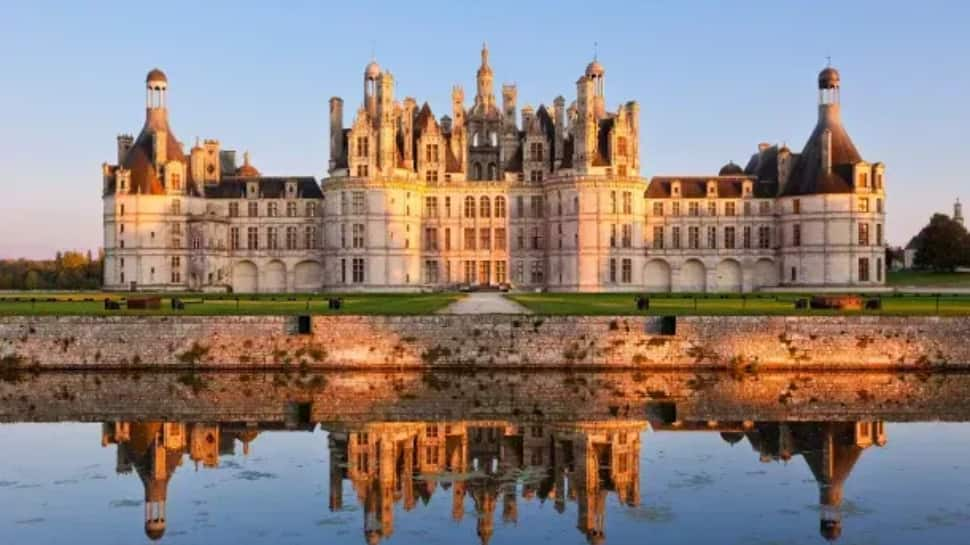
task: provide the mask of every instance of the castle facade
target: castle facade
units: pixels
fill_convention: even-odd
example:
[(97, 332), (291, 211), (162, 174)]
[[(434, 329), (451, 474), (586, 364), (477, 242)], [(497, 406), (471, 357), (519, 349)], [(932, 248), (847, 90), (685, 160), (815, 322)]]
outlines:
[(576, 98), (568, 104), (560, 95), (548, 106), (517, 108), (517, 87), (502, 84), (499, 104), (487, 47), (482, 47), (473, 103), (468, 108), (462, 87), (453, 88), (450, 115), (435, 117), (429, 105), (409, 97), (396, 101), (394, 76), (373, 61), (364, 69), (362, 102), (345, 127), (343, 99), (330, 98), (329, 174), (318, 184), (314, 176), (263, 176), (245, 157), (242, 165), (215, 140), (201, 141), (186, 154), (167, 122), (167, 77), (157, 68), (147, 75), (146, 122), (139, 136), (119, 135), (117, 165), (103, 164), (105, 287), (109, 289), (216, 290), (263, 292), (339, 290), (410, 291), (470, 285), (563, 291), (748, 291), (777, 286), (872, 286), (884, 283), (884, 164), (863, 161), (840, 119), (840, 74), (831, 66), (818, 74), (819, 120), (800, 154), (782, 146), (761, 144), (744, 166), (728, 163), (715, 175), (641, 177), (639, 105), (632, 100), (611, 111), (606, 107), (604, 66), (594, 59), (576, 82)]

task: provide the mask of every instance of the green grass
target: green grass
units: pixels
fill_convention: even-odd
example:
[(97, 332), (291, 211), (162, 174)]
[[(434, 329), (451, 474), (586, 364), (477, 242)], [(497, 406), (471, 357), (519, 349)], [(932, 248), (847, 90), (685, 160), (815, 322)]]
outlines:
[[(162, 308), (158, 310), (127, 310), (123, 303), (121, 311), (105, 311), (103, 301), (106, 297), (116, 300), (131, 294), (93, 292), (73, 293), (33, 292), (23, 292), (19, 294), (0, 295), (0, 315), (226, 315), (291, 315), (308, 313), (317, 315), (332, 314), (355, 315), (413, 315), (430, 314), (461, 298), (461, 293), (407, 294), (315, 294), (311, 297), (305, 294), (240, 295), (237, 303), (235, 295), (167, 294), (162, 296)], [(328, 308), (327, 297), (340, 297), (344, 302), (339, 312)], [(186, 303), (184, 311), (172, 311), (170, 301), (173, 295), (180, 298)], [(30, 302), (29, 298), (35, 298), (36, 302)]]
[(938, 309), (936, 296), (900, 295), (886, 295), (882, 297), (883, 311), (795, 310), (794, 301), (806, 294), (754, 294), (743, 297), (739, 295), (700, 294), (697, 298), (681, 294), (650, 296), (650, 308), (646, 311), (637, 311), (634, 300), (635, 293), (568, 294), (558, 293), (514, 294), (507, 296), (538, 314), (549, 315), (803, 315), (964, 315), (970, 314), (970, 296), (948, 295), (940, 298)]
[(899, 286), (940, 287), (966, 287), (970, 288), (970, 273), (961, 273), (957, 272), (951, 273), (924, 271), (916, 271), (908, 270), (906, 271), (892, 271), (888, 273), (887, 280), (887, 285)]

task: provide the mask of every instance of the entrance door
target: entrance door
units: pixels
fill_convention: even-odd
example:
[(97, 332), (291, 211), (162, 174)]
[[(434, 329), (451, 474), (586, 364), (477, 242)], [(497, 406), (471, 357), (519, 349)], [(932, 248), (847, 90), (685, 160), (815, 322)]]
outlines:
[(490, 261), (484, 260), (479, 262), (479, 285), (490, 285)]

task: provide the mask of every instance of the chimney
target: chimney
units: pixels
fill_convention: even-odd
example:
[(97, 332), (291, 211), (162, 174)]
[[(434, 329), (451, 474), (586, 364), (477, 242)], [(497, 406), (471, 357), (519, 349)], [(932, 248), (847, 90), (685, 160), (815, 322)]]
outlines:
[(134, 139), (130, 134), (122, 134), (117, 136), (117, 161), (119, 165), (123, 164), (127, 156), (128, 152), (133, 145)]
[(330, 114), (330, 170), (333, 170), (338, 163), (343, 159), (341, 156), (343, 148), (342, 144), (343, 132), (343, 100), (338, 97), (332, 97), (329, 102)]

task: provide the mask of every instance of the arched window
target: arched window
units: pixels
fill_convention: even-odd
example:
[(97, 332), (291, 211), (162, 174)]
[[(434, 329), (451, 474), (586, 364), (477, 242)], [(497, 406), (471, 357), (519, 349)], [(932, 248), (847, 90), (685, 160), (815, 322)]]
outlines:
[(482, 178), (482, 165), (479, 163), (474, 163), (473, 168), (473, 180), (481, 180)]
[(495, 212), (494, 217), (498, 218), (502, 218), (506, 217), (506, 201), (503, 196), (499, 196), (495, 198)]
[(497, 132), (493, 131), (491, 131), (489, 136), (490, 138), (490, 142), (491, 146), (496, 146), (498, 145)]
[(467, 196), (465, 199), (464, 216), (467, 218), (475, 218), (475, 199), (471, 196)]
[(495, 163), (489, 163), (488, 168), (488, 180), (496, 180), (497, 178), (497, 168)]
[(472, 139), (472, 146), (475, 147), (479, 146), (479, 134), (477, 131), (473, 134)]
[(480, 213), (480, 217), (485, 218), (489, 218), (491, 210), (491, 206), (490, 199), (486, 196), (482, 196), (480, 199), (480, 207), (479, 205)]

